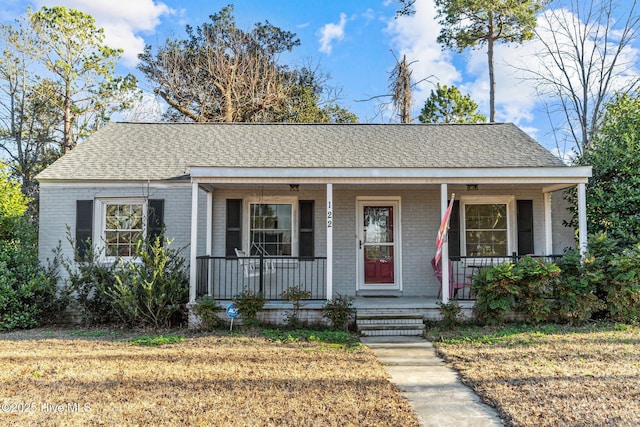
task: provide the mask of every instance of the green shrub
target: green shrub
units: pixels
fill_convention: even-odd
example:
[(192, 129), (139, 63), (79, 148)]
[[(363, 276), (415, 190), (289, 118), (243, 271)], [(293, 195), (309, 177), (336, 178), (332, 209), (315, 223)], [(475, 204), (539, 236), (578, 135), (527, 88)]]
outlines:
[(333, 328), (340, 330), (348, 331), (350, 321), (355, 315), (356, 311), (353, 305), (354, 298), (350, 296), (346, 296), (338, 294), (325, 304), (323, 311), (323, 316), (329, 320)]
[(517, 284), (520, 278), (514, 264), (510, 262), (506, 262), (496, 266), (481, 269), (479, 273), (473, 277), (472, 289), (476, 297), (476, 303), (474, 307), (475, 316), (478, 321), (489, 324), (501, 322), (509, 311), (513, 310), (515, 306), (516, 298), (519, 294), (519, 290)]
[(244, 324), (257, 326), (259, 324), (259, 320), (257, 317), (257, 313), (262, 311), (266, 301), (261, 293), (252, 290), (244, 289), (243, 291), (232, 298), (235, 305), (243, 319)]
[(225, 323), (223, 319), (218, 316), (218, 312), (224, 309), (210, 295), (206, 295), (196, 301), (196, 313), (199, 317), (201, 322), (199, 328), (209, 331), (222, 327)]
[(553, 306), (553, 291), (558, 282), (560, 271), (559, 267), (553, 262), (547, 262), (527, 256), (517, 262), (516, 268), (519, 272), (520, 277), (519, 284), (519, 295), (516, 301), (516, 310), (525, 314), (527, 321), (538, 323), (550, 320)]
[(596, 285), (585, 276), (579, 250), (573, 249), (566, 252), (563, 257), (558, 260), (557, 264), (561, 272), (553, 293), (553, 301), (554, 305), (553, 309), (556, 320), (563, 322), (568, 322), (574, 325), (581, 324), (590, 319), (594, 313), (605, 308), (605, 304), (595, 295)]
[(0, 240), (0, 330), (7, 330), (17, 328), (29, 328), (48, 323), (53, 323), (60, 319), (68, 302), (68, 298), (63, 289), (58, 288), (57, 266), (53, 265), (46, 269), (40, 266), (35, 245), (27, 244), (23, 241), (14, 240), (9, 242)]
[(631, 248), (624, 251), (620, 254), (614, 254), (610, 262), (613, 277), (610, 284), (606, 290), (606, 302), (609, 313), (612, 320), (618, 322), (628, 322), (635, 323), (640, 321), (640, 245), (636, 245)]
[(74, 261), (66, 259), (62, 262), (68, 275), (67, 287), (80, 309), (83, 323), (91, 325), (108, 323), (117, 321), (122, 317), (120, 310), (113, 300), (110, 295), (114, 291), (117, 284), (115, 273), (118, 262), (106, 263), (100, 260), (92, 244), (87, 242), (87, 250), (85, 256), (81, 261), (77, 254), (77, 243), (71, 237), (67, 229), (67, 238), (74, 250)]
[(186, 313), (185, 305), (188, 298), (188, 275), (184, 266), (185, 260), (180, 254), (181, 250), (170, 249), (171, 240), (167, 240), (164, 247), (162, 237), (157, 237), (152, 242), (140, 241), (136, 245), (135, 258), (126, 262), (122, 258), (114, 276), (117, 283), (113, 290), (108, 293), (112, 299), (114, 305), (118, 307), (126, 323), (139, 326), (148, 326), (156, 328), (164, 328), (170, 326), (177, 318), (183, 318)]
[(29, 221), (25, 214), (28, 201), (21, 192), (19, 183), (9, 177), (6, 165), (0, 162), (0, 330), (7, 330), (17, 328), (29, 328), (49, 322), (56, 322), (63, 312), (67, 302), (65, 293), (58, 289), (57, 258), (47, 269), (41, 266), (38, 259), (37, 246), (37, 231)]
[(560, 272), (559, 268), (553, 263), (544, 262), (530, 257), (525, 257), (516, 264), (508, 261), (499, 265), (483, 269), (474, 277), (472, 288), (477, 298), (474, 310), (477, 320), (488, 324), (502, 322), (506, 314), (511, 311), (516, 311), (524, 313), (528, 321), (538, 323), (549, 319), (552, 309), (552, 302), (551, 298)]
[(301, 323), (299, 319), (299, 315), (302, 304), (301, 301), (307, 299), (311, 298), (311, 292), (307, 290), (303, 289), (302, 285), (295, 286), (289, 287), (286, 291), (282, 292), (281, 297), (285, 298), (291, 302), (293, 306), (293, 310), (287, 311), (286, 316), (287, 323), (289, 327), (295, 329), (300, 327)]

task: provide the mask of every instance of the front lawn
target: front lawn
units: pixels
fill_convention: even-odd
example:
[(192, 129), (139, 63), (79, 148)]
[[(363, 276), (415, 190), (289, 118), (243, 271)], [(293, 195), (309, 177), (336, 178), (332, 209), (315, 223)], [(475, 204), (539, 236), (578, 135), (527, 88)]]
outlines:
[(164, 425), (309, 426), (351, 425), (387, 426), (391, 425), (416, 426), (417, 420), (409, 404), (389, 381), (386, 372), (370, 350), (361, 346), (341, 346), (313, 340), (288, 339), (284, 342), (262, 337), (252, 337), (180, 334), (175, 332), (158, 337), (144, 336), (109, 330), (40, 330), (0, 333), (0, 425)]
[(446, 332), (432, 328), (428, 337), (433, 340), (438, 352), (459, 371), (464, 382), (473, 388), (486, 402), (495, 407), (511, 426), (640, 426), (640, 328), (626, 325), (600, 325), (578, 328), (552, 326), (534, 327), (479, 328), (469, 327)]

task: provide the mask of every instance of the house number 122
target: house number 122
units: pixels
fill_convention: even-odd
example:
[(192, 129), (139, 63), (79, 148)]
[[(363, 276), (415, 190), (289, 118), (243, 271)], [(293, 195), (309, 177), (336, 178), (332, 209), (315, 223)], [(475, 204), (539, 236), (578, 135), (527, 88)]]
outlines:
[(332, 222), (333, 224), (332, 217), (332, 209), (331, 202), (328, 202), (327, 213), (327, 227), (330, 228), (332, 227)]

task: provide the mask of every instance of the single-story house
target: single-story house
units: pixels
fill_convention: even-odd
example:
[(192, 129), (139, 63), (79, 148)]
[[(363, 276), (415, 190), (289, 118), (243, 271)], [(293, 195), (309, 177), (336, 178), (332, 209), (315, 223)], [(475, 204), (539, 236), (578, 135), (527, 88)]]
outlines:
[[(585, 186), (592, 172), (589, 166), (567, 166), (514, 124), (277, 124), (109, 123), (40, 174), (40, 258), (44, 261), (61, 241), (64, 254), (72, 258), (71, 245), (65, 245), (67, 228), (80, 243), (89, 237), (105, 261), (131, 256), (134, 238), (157, 234), (164, 226), (166, 237), (174, 239), (173, 247), (184, 247), (190, 270), (190, 301), (206, 294), (225, 302), (244, 289), (262, 291), (268, 300), (278, 300), (289, 286), (300, 286), (311, 292), (311, 300), (327, 300), (339, 294), (357, 297), (380, 297), (378, 304), (394, 304), (392, 300), (448, 299), (454, 291), (463, 300), (467, 291), (440, 285), (466, 275), (478, 259), (529, 254), (548, 256), (560, 253), (568, 246), (574, 246), (574, 231), (562, 226), (567, 214), (561, 190), (577, 186), (580, 218), (579, 245), (586, 247)], [(448, 242), (444, 245), (442, 266), (452, 260), (456, 269), (443, 269), (437, 278), (430, 263), (436, 251), (436, 234), (452, 196), (454, 200)]]

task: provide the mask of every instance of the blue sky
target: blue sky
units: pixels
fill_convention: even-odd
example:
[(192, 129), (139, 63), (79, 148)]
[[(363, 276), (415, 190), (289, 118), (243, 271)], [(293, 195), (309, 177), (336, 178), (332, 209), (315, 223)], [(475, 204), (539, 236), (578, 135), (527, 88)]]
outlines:
[[(389, 0), (326, 0), (322, 1), (288, 0), (239, 0), (234, 2), (236, 20), (240, 28), (249, 29), (255, 22), (267, 20), (280, 28), (296, 33), (302, 43), (293, 52), (282, 56), (282, 62), (294, 65), (315, 64), (332, 76), (329, 84), (341, 89), (341, 104), (358, 115), (361, 122), (386, 122), (390, 120), (389, 113), (380, 115), (379, 101), (357, 102), (371, 97), (388, 93), (389, 74), (395, 64), (394, 53), (399, 57), (406, 54), (409, 61), (416, 61), (412, 67), (414, 79), (428, 79), (419, 85), (415, 93), (414, 114), (416, 118), (435, 83), (456, 85), (478, 102), (481, 112), (488, 116), (488, 75), (485, 50), (471, 50), (458, 54), (442, 50), (435, 40), (439, 32), (433, 0), (416, 0), (416, 16), (395, 19), (397, 3)], [(159, 45), (168, 37), (183, 37), (185, 25), (198, 26), (231, 1), (211, 0), (58, 0), (54, 3), (38, 0), (3, 0), (0, 22), (9, 23), (17, 16), (26, 12), (29, 5), (36, 10), (43, 5), (60, 5), (81, 10), (94, 16), (98, 25), (104, 27), (109, 46), (124, 48), (125, 53), (118, 71), (136, 73), (137, 54), (141, 52), (145, 44)], [(529, 66), (537, 41), (521, 46), (500, 46), (496, 49), (497, 97), (497, 121), (516, 123), (550, 150), (555, 147), (546, 115), (530, 84), (523, 82), (515, 67)], [(637, 75), (640, 46), (630, 47), (628, 54), (632, 66), (630, 72)], [(149, 88), (141, 81), (142, 89)]]

